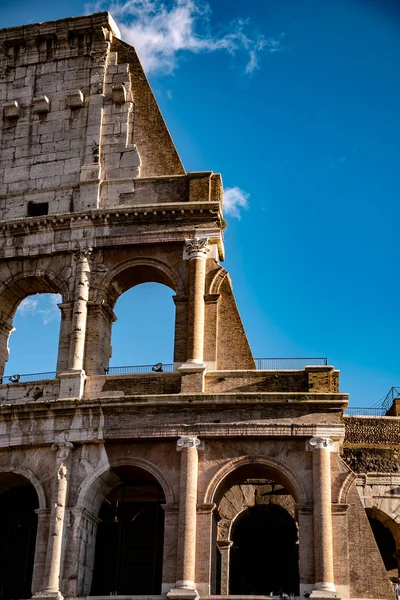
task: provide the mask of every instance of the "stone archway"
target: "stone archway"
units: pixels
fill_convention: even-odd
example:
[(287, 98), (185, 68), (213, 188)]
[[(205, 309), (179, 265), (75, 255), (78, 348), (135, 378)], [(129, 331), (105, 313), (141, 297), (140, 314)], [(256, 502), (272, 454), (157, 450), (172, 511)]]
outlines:
[(121, 482), (109, 492), (100, 509), (96, 544), (94, 570), (91, 591), (91, 595), (152, 595), (161, 593), (164, 533), (164, 512), (162, 506), (165, 502), (165, 496), (159, 482), (147, 471), (133, 467), (122, 466), (114, 468), (114, 473)]
[[(0, 303), (1, 307), (0, 314), (0, 378), (4, 373), (5, 365), (8, 360), (9, 350), (8, 346), (10, 336), (13, 326), (13, 319), (18, 306), (26, 297), (38, 294), (60, 294), (64, 301), (68, 300), (69, 296), (69, 292), (67, 284), (61, 276), (54, 273), (49, 269), (45, 271), (40, 269), (32, 269), (17, 274), (3, 284), (0, 284)], [(61, 332), (59, 338), (58, 359), (58, 363), (63, 359), (62, 337)], [(60, 327), (60, 332), (68, 329), (69, 324), (63, 317)]]
[(0, 477), (0, 593), (2, 600), (11, 600), (15, 598), (27, 598), (32, 596), (32, 581), (36, 547), (37, 527), (37, 516), (36, 512), (39, 507), (38, 496), (34, 487), (27, 479), (14, 473), (8, 473), (2, 472)]
[[(116, 504), (123, 500), (126, 505), (123, 510), (122, 521), (126, 524), (130, 514), (134, 517), (137, 506), (129, 500), (133, 493), (142, 495), (140, 502), (151, 503), (140, 507), (138, 512), (144, 508), (151, 508), (140, 516), (145, 517), (146, 528), (153, 527), (153, 543), (157, 532), (157, 542), (153, 547), (156, 557), (154, 584), (151, 589), (158, 589), (160, 585), (160, 569), (163, 563), (163, 534), (164, 510), (160, 504), (174, 505), (174, 495), (171, 485), (161, 470), (148, 460), (136, 457), (122, 455), (109, 461), (106, 457), (82, 483), (78, 492), (76, 505), (73, 511), (73, 542), (76, 561), (70, 570), (71, 576), (69, 595), (82, 596), (90, 595), (92, 590), (103, 590), (106, 596), (116, 591), (115, 584), (119, 575), (114, 564), (110, 567), (114, 574), (99, 578), (95, 573), (103, 571), (102, 561), (106, 563), (105, 570), (109, 567), (108, 558), (110, 554), (109, 550), (98, 550), (98, 543), (102, 545), (109, 535), (113, 536), (113, 531), (101, 533), (101, 522), (108, 523), (108, 530), (112, 530), (111, 524), (113, 516), (119, 518)], [(121, 584), (131, 590), (130, 594), (134, 593), (132, 582), (129, 577), (121, 580)], [(143, 519), (139, 522), (135, 516), (136, 523), (143, 527)], [(126, 533), (132, 538), (133, 530)], [(145, 497), (146, 491), (150, 493), (150, 497)], [(123, 548), (119, 546), (120, 557)], [(130, 529), (124, 526), (120, 529)], [(150, 551), (148, 544), (146, 552)], [(113, 552), (115, 556), (118, 549)], [(153, 509), (157, 505), (158, 510)]]
[[(136, 286), (146, 283), (155, 283), (164, 285), (174, 291), (175, 310), (174, 363), (183, 363), (186, 359), (187, 317), (187, 297), (185, 293), (185, 287), (180, 273), (170, 264), (155, 258), (141, 256), (118, 263), (104, 276), (93, 293), (93, 299), (89, 307), (85, 359), (85, 372), (90, 375), (102, 375), (108, 371), (112, 350), (111, 340), (112, 336), (112, 326), (117, 318), (114, 311), (117, 300), (126, 292)], [(99, 336), (102, 340), (102, 344), (98, 343)]]
[[(288, 466), (275, 459), (259, 457), (244, 457), (226, 464), (213, 478), (206, 493), (206, 501), (214, 501), (216, 508), (216, 558), (212, 570), (212, 589), (224, 595), (231, 594), (265, 594), (282, 592), (299, 594), (299, 545), (296, 506), (300, 497), (304, 503), (307, 497), (301, 482)], [(267, 552), (268, 548), (262, 549), (262, 540), (267, 540), (271, 547), (274, 535), (282, 540), (281, 551), (278, 555), (285, 568), (277, 572), (273, 559), (275, 554)], [(250, 538), (246, 538), (246, 530), (253, 531), (260, 535), (259, 543), (251, 544)], [(276, 525), (281, 526), (282, 531), (278, 532)], [(238, 545), (237, 535), (241, 539)], [(272, 556), (268, 565), (268, 556)], [(248, 562), (246, 557), (252, 557)]]

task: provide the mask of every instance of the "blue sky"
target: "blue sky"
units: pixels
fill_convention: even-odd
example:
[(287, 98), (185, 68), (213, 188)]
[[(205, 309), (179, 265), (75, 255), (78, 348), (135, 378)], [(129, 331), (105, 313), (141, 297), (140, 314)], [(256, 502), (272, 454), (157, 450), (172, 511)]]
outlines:
[[(137, 47), (154, 91), (187, 171), (210, 170), (221, 172), (226, 188), (240, 188), (235, 195), (230, 191), (227, 219), (225, 268), (230, 271), (239, 308), (255, 356), (326, 356), (341, 372), (341, 390), (350, 393), (352, 405), (369, 406), (383, 397), (392, 385), (400, 385), (399, 360), (400, 321), (398, 311), (399, 300), (400, 96), (400, 10), (392, 0), (249, 0), (245, 3), (234, 0), (164, 0), (164, 9), (158, 0), (128, 0), (114, 6), (106, 2), (91, 4), (75, 0), (56, 3), (44, 0), (36, 4), (23, 0), (0, 0), (0, 27), (84, 14), (91, 9), (112, 9), (125, 39)], [(113, 365), (142, 364), (172, 361), (173, 309), (170, 290), (151, 284), (130, 290), (119, 302), (113, 341)], [(54, 310), (39, 303), (17, 313), (7, 373), (44, 371), (54, 369), (58, 319), (39, 312)]]

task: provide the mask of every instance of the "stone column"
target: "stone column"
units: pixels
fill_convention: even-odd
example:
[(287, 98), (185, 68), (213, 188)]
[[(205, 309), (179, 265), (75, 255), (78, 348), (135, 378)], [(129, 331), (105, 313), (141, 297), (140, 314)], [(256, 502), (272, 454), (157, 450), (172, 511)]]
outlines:
[(57, 599), (63, 598), (60, 588), (61, 565), (62, 551), (65, 527), (65, 515), (68, 487), (70, 472), (70, 452), (73, 446), (70, 442), (65, 441), (61, 441), (53, 444), (52, 448), (56, 453), (56, 463), (55, 482), (54, 499), (52, 504), (46, 562), (46, 571), (43, 589), (35, 595), (35, 597)]
[(178, 531), (177, 581), (174, 588), (167, 594), (168, 598), (176, 598), (192, 600), (198, 598), (198, 593), (195, 586), (196, 534), (197, 481), (198, 475), (198, 448), (200, 441), (196, 436), (182, 436), (177, 443), (177, 450), (181, 452), (181, 464), (179, 498)]
[(69, 358), (69, 370), (76, 371), (83, 371), (84, 350), (86, 333), (87, 311), (87, 306), (89, 298), (89, 286), (90, 268), (89, 261), (91, 253), (91, 248), (77, 250), (75, 253), (75, 283), (74, 302), (72, 318), (72, 327)]
[(190, 364), (203, 364), (204, 330), (204, 316), (205, 310), (204, 303), (205, 285), (206, 259), (208, 248), (208, 238), (195, 238), (197, 239), (187, 240), (185, 244), (185, 248), (189, 258), (189, 325), (191, 330), (188, 337), (187, 362)]
[(206, 368), (204, 362), (204, 340), (205, 306), (204, 300), (205, 288), (206, 260), (208, 249), (208, 238), (196, 238), (185, 241), (185, 251), (189, 261), (189, 287), (188, 310), (187, 353), (186, 362), (181, 366), (179, 370), (181, 374), (181, 393), (204, 392), (204, 377)]
[(313, 437), (309, 442), (312, 450), (313, 478), (313, 519), (314, 539), (315, 587), (311, 597), (329, 597), (336, 593), (334, 582), (333, 559), (332, 528), (331, 476), (330, 453), (333, 443), (329, 437)]
[(60, 398), (81, 398), (83, 394), (85, 375), (83, 367), (86, 333), (90, 275), (90, 258), (92, 251), (91, 247), (90, 248), (79, 249), (74, 253), (75, 267), (75, 279), (74, 296), (72, 316), (72, 325), (70, 339), (68, 365), (68, 369), (59, 375), (60, 381)]

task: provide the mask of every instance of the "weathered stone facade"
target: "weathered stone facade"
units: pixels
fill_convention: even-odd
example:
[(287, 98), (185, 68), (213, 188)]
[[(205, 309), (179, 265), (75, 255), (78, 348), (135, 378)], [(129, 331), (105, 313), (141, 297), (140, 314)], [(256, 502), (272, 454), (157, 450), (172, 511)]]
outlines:
[[(0, 386), (0, 501), (4, 516), (0, 529), (10, 546), (4, 556), (1, 575), (4, 599), (103, 596), (155, 596), (189, 600), (216, 595), (262, 595), (290, 593), (298, 597), (392, 599), (392, 589), (357, 489), (358, 478), (340, 456), (345, 434), (343, 415), (349, 396), (339, 392), (339, 372), (329, 365), (293, 371), (257, 371), (233, 295), (229, 275), (219, 263), (224, 258), (221, 177), (211, 172), (185, 173), (134, 50), (119, 39), (119, 32), (107, 12), (88, 16), (0, 31), (0, 220), (0, 367), (2, 375), (8, 356), (8, 341), (16, 308), (27, 295), (50, 292), (61, 294), (61, 322), (56, 379), (33, 382), (4, 381)], [(162, 283), (175, 290), (174, 372), (108, 376), (114, 305), (123, 292), (143, 282)], [(282, 543), (267, 554), (271, 531)], [(389, 439), (398, 437), (398, 424), (390, 427)], [(26, 537), (13, 547), (18, 531)]]

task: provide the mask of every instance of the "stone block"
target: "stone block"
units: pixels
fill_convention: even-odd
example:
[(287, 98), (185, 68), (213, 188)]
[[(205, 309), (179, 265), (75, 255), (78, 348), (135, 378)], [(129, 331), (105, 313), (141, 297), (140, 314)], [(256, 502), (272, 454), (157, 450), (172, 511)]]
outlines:
[(18, 102), (14, 100), (3, 105), (3, 109), (4, 117), (8, 119), (12, 119), (17, 118), (20, 116), (20, 106)]
[(122, 84), (118, 84), (112, 87), (112, 99), (115, 104), (122, 104), (126, 102), (127, 94), (126, 87)]
[(78, 89), (71, 92), (67, 94), (67, 103), (70, 108), (79, 108), (84, 106), (84, 96), (81, 90)]
[(49, 98), (45, 95), (41, 96), (40, 96), (33, 99), (32, 104), (33, 112), (39, 114), (45, 114), (49, 112), (50, 110), (50, 102)]

